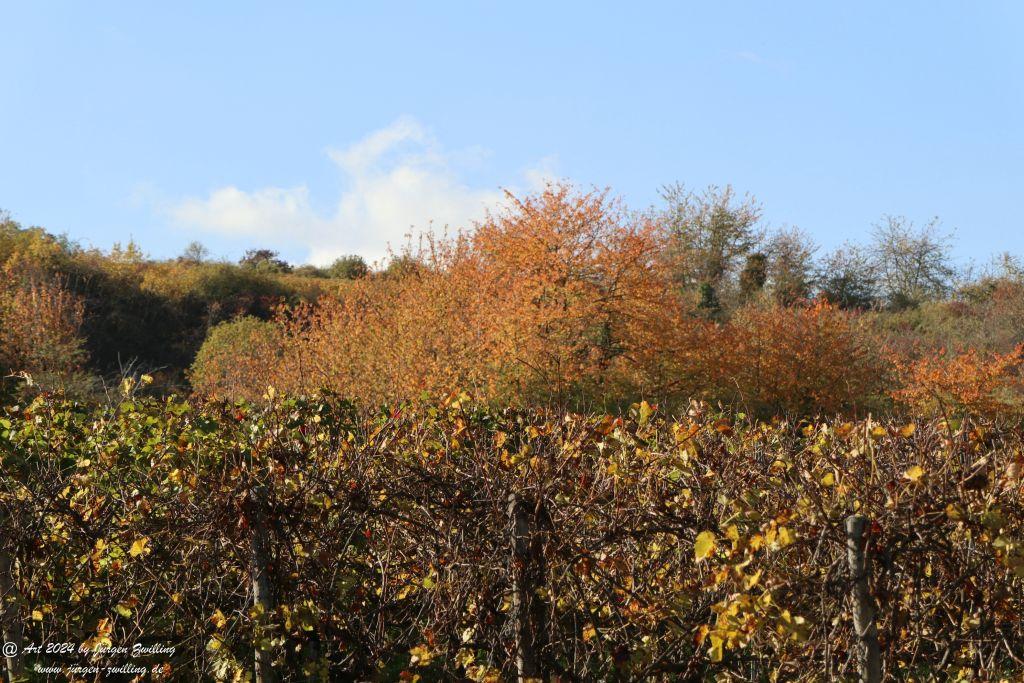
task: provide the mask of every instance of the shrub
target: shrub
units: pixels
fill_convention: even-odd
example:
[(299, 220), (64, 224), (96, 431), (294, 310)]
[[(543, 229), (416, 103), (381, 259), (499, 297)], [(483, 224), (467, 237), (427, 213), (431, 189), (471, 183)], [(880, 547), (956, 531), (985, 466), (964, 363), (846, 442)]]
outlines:
[(860, 315), (842, 310), (824, 301), (804, 306), (750, 306), (743, 309), (729, 322), (719, 328), (708, 344), (720, 353), (710, 376), (727, 398), (757, 413), (769, 415), (783, 414), (794, 415), (864, 411), (879, 404), (889, 386), (891, 369), (876, 336)]
[(602, 193), (580, 193), (565, 185), (554, 185), (538, 195), (521, 199), (510, 196), (508, 208), (485, 219), (472, 234), (428, 242), (394, 260), (390, 276), (357, 280), (338, 295), (297, 309), (282, 319), (289, 347), (278, 384), (299, 392), (324, 387), (370, 401), (402, 399), (426, 392), (438, 397), (464, 389), (489, 400), (513, 402), (599, 403), (625, 400), (642, 385), (665, 384), (673, 352), (688, 337), (673, 290), (666, 268), (658, 260), (665, 237), (656, 225), (627, 215)]
[(83, 302), (68, 290), (60, 281), (23, 262), (13, 259), (3, 269), (3, 281), (0, 285), (0, 369), (6, 373), (27, 372), (35, 382), (46, 389), (73, 386), (84, 390), (81, 373), (86, 357), (82, 335)]
[(369, 269), (364, 259), (357, 255), (347, 255), (337, 258), (331, 265), (326, 268), (326, 273), (329, 277), (352, 280), (362, 278), (368, 275)]
[(197, 355), (190, 372), (190, 379), (195, 390), (202, 394), (215, 397), (257, 398), (262, 395), (272, 380), (273, 369), (280, 360), (282, 353), (282, 337), (280, 329), (275, 323), (262, 321), (249, 315), (234, 320), (221, 323), (212, 328)]
[(940, 415), (948, 417), (969, 415), (1003, 419), (1018, 419), (1024, 413), (1024, 346), (1020, 346), (1010, 353), (1000, 354), (971, 348), (954, 351), (943, 349), (924, 354), (916, 359), (898, 362), (901, 384), (893, 393), (894, 398), (915, 411), (928, 415)]
[[(817, 680), (852, 676), (860, 638), (851, 623), (845, 521), (853, 512), (867, 518), (867, 573), (887, 675), (896, 680), (1013, 680), (1024, 644), (1024, 512), (1020, 504), (1024, 433), (975, 422), (954, 431), (939, 422), (822, 421), (758, 423), (694, 404), (685, 418), (665, 419), (655, 407), (640, 403), (628, 417), (529, 410), (490, 410), (463, 399), (362, 414), (330, 397), (300, 400), (278, 397), (256, 405), (138, 399), (100, 408), (42, 398), (0, 414), (0, 536), (8, 614), (24, 624), (24, 642), (80, 642), (93, 651), (60, 653), (60, 664), (143, 665), (155, 680), (246, 680), (257, 661), (280, 680), (515, 680), (519, 647), (536, 661), (541, 676), (571, 680)], [(158, 642), (174, 652), (129, 659), (108, 648)], [(25, 653), (27, 668), (53, 664), (56, 655)]]

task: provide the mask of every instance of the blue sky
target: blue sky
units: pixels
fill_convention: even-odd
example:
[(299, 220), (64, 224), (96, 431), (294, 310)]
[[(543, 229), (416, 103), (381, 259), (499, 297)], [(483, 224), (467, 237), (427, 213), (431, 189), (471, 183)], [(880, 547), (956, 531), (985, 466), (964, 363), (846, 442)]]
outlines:
[(585, 186), (609, 187), (636, 209), (657, 203), (659, 186), (678, 180), (694, 187), (729, 183), (761, 200), (769, 224), (801, 226), (826, 248), (865, 236), (882, 214), (902, 214), (922, 223), (935, 216), (956, 233), (960, 255), (982, 261), (998, 250), (1024, 253), (1024, 231), (1016, 203), (1024, 186), (1024, 8), (1019, 2), (409, 3), (217, 3), (0, 2), (0, 205), (25, 224), (38, 224), (101, 248), (133, 238), (153, 257), (174, 256), (196, 238), (220, 256), (235, 258), (248, 246), (270, 246), (294, 261), (322, 261), (351, 250), (376, 258), (414, 226), (464, 224), (498, 200), (500, 187), (529, 192), (546, 178), (565, 177)]

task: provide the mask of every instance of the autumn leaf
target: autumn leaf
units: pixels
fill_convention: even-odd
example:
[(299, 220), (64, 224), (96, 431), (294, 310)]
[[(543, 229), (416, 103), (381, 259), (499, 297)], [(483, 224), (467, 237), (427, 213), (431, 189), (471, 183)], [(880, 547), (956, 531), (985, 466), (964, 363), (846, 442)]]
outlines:
[(429, 665), (435, 655), (426, 644), (422, 644), (414, 647), (409, 650), (410, 656), (410, 666), (425, 666)]
[(904, 438), (908, 438), (912, 436), (916, 431), (916, 424), (910, 423), (899, 428), (898, 432), (900, 436)]
[(925, 474), (925, 470), (919, 465), (915, 465), (908, 469), (903, 475), (905, 479), (915, 483), (919, 481)]
[(150, 540), (147, 536), (142, 538), (136, 539), (130, 547), (129, 554), (133, 558), (149, 552), (148, 545)]
[(227, 621), (226, 617), (220, 609), (216, 609), (214, 613), (210, 618), (210, 622), (218, 629), (222, 628), (226, 625)]
[(694, 546), (694, 550), (695, 560), (699, 562), (705, 559), (711, 555), (715, 548), (716, 542), (716, 537), (714, 533), (709, 531), (703, 531), (697, 535)]

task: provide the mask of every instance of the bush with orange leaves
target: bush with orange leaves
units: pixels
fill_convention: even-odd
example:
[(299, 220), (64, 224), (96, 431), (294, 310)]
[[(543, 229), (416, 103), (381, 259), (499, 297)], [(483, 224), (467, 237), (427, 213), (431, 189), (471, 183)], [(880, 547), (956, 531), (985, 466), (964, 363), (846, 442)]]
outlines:
[[(447, 239), (430, 239), (404, 255), (404, 261), (417, 264), (396, 276), (367, 278), (353, 282), (342, 295), (283, 312), (278, 319), (286, 335), (284, 358), (268, 381), (290, 392), (324, 387), (371, 402), (414, 397), (425, 392), (438, 397), (463, 389), (483, 398), (517, 404), (545, 402), (566, 403), (603, 402), (636, 394), (644, 387), (669, 386), (677, 365), (669, 361), (703, 323), (687, 324), (662, 260), (664, 234), (655, 223), (625, 214), (618, 203), (599, 192), (582, 193), (558, 183), (535, 196), (520, 199), (508, 194), (508, 207), (488, 217), (470, 234)], [(194, 387), (207, 394), (216, 384), (197, 367), (193, 373)]]
[(83, 311), (82, 301), (70, 292), (54, 277), (18, 258), (12, 258), (3, 268), (0, 289), (0, 366), (4, 373), (27, 373), (44, 388), (66, 387), (74, 378), (76, 385), (82, 379), (79, 375), (85, 359), (81, 330)]
[(798, 306), (751, 306), (740, 311), (731, 321), (720, 327), (707, 347), (707, 353), (717, 355), (708, 365), (717, 369), (717, 380), (713, 384), (725, 397), (757, 414), (805, 415), (812, 413), (852, 413), (877, 407), (891, 380), (891, 366), (875, 336), (859, 314), (820, 301)]
[(926, 414), (947, 416), (980, 415), (992, 418), (1015, 419), (1024, 414), (1024, 344), (1011, 351), (1004, 354), (985, 352), (973, 348), (950, 351), (943, 349), (926, 354), (914, 360), (897, 360), (901, 388), (893, 392), (893, 398), (914, 410)]
[(232, 377), (195, 365), (192, 384), (202, 393), (220, 395), (230, 385), (238, 396), (260, 395), (269, 383), (292, 394), (327, 388), (369, 404), (428, 395), (442, 397), (462, 391), (495, 403), (613, 409), (643, 398), (680, 404), (695, 396), (739, 402), (758, 413), (856, 410), (885, 394), (886, 367), (879, 349), (857, 315), (823, 304), (800, 307), (749, 308), (721, 327), (698, 314), (675, 283), (667, 258), (669, 235), (657, 222), (629, 213), (603, 192), (582, 192), (558, 183), (526, 199), (509, 195), (505, 208), (487, 217), (472, 233), (445, 239), (428, 239), (402, 256), (402, 272), (355, 280), (339, 296), (281, 311), (276, 320), (283, 333), (281, 359), (272, 361), (241, 353), (222, 366)]

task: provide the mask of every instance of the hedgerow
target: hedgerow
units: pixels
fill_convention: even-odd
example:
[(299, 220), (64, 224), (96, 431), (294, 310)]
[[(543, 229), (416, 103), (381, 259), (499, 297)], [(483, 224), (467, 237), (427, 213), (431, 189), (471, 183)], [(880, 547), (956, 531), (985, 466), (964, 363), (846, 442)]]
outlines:
[(1020, 669), (1024, 648), (1020, 612), (1024, 605), (1024, 511), (1021, 502), (1024, 431), (975, 421), (894, 422), (825, 420), (763, 422), (696, 403), (675, 419), (642, 402), (620, 417), (527, 409), (491, 409), (461, 394), (440, 402), (402, 404), (377, 412), (362, 411), (336, 397), (283, 398), (271, 392), (255, 403), (231, 403), (131, 398), (112, 406), (91, 406), (42, 395), (27, 405), (8, 407), (0, 422), (0, 520), (9, 599), (5, 634), (22, 624), (24, 643), (84, 642), (86, 653), (24, 655), (24, 665), (120, 664), (125, 658), (102, 648), (135, 643), (173, 647), (174, 653), (142, 657), (154, 680), (248, 680), (340, 680), (508, 680), (524, 655), (550, 680), (676, 679), (806, 680), (853, 677), (856, 639), (851, 625), (844, 520), (854, 512), (870, 520), (866, 551), (885, 673), (896, 677), (994, 679)]

